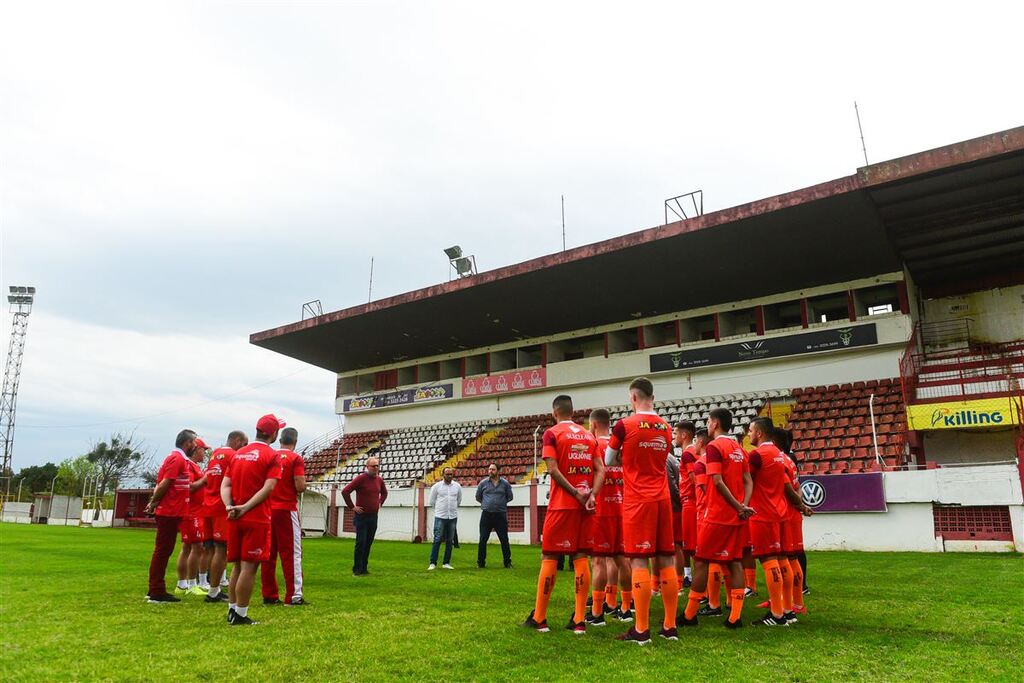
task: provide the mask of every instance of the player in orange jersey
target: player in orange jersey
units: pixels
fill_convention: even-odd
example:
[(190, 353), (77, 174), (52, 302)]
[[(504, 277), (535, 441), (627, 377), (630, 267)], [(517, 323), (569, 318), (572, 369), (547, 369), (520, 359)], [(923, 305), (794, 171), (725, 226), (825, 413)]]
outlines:
[(754, 448), (748, 455), (749, 466), (754, 486), (750, 504), (758, 513), (749, 520), (752, 554), (762, 565), (769, 596), (769, 613), (751, 624), (767, 626), (787, 626), (797, 620), (792, 611), (792, 574), (788, 558), (783, 557), (781, 541), (781, 524), (788, 512), (789, 505), (786, 496), (785, 488), (790, 479), (786, 464), (788, 459), (777, 447), (772, 440), (773, 426), (769, 418), (761, 417), (753, 420), (748, 427), (748, 437)]
[[(622, 513), (623, 487), (621, 466), (605, 466), (604, 482), (596, 502), (596, 510), (592, 556), (593, 584), (593, 601), (587, 623), (596, 626), (605, 626), (605, 616), (613, 616), (624, 622), (632, 621), (631, 604), (631, 567), (624, 555), (622, 536)], [(602, 408), (591, 411), (590, 427), (598, 443), (598, 454), (603, 457), (610, 437), (610, 414)], [(616, 604), (616, 591), (621, 584), (623, 598), (621, 607)]]
[[(706, 429), (696, 429), (693, 444), (697, 459), (692, 466), (696, 515), (695, 529), (699, 530), (704, 523), (707, 504), (707, 492), (706, 456), (705, 449), (710, 440)], [(696, 616), (722, 616), (721, 601), (721, 589), (724, 573), (722, 566), (717, 563), (709, 564), (708, 586), (705, 597), (701, 599), (701, 606)], [(691, 547), (695, 549), (697, 530), (692, 535), (693, 540)]]
[(679, 464), (679, 489), (682, 507), (681, 518), (681, 532), (677, 540), (679, 544), (677, 551), (677, 573), (683, 571), (683, 588), (691, 586), (692, 576), (690, 564), (696, 540), (697, 517), (693, 467), (697, 459), (697, 448), (694, 442), (696, 427), (691, 421), (680, 421), (675, 426), (673, 432), (674, 445), (680, 449)]
[(549, 601), (556, 578), (558, 557), (564, 553), (571, 557), (575, 573), (575, 611), (566, 628), (576, 635), (586, 634), (586, 603), (591, 584), (591, 573), (586, 555), (593, 545), (593, 516), (604, 479), (604, 465), (597, 453), (597, 440), (593, 434), (572, 420), (573, 408), (571, 397), (559, 394), (553, 401), (551, 412), (557, 424), (544, 432), (542, 453), (552, 483), (542, 536), (542, 557), (534, 609), (521, 626), (548, 633), (546, 615)]
[(708, 479), (707, 502), (704, 523), (698, 531), (693, 580), (686, 610), (679, 620), (679, 625), (696, 626), (700, 600), (707, 591), (709, 565), (713, 562), (727, 564), (730, 572), (730, 616), (725, 622), (726, 628), (742, 627), (741, 615), (744, 596), (743, 577), (741, 561), (745, 537), (742, 530), (746, 522), (756, 511), (747, 505), (752, 493), (753, 485), (748, 469), (746, 454), (735, 438), (729, 435), (732, 424), (732, 414), (727, 408), (715, 408), (709, 413), (708, 430), (712, 440), (706, 447), (706, 467)]
[(796, 464), (788, 454), (792, 443), (792, 437), (789, 431), (775, 428), (773, 435), (777, 445), (787, 455), (786, 466), (789, 479), (785, 488), (788, 507), (786, 515), (781, 524), (781, 542), (784, 559), (789, 562), (792, 575), (792, 612), (797, 615), (806, 613), (803, 598), (807, 591), (806, 586), (806, 558), (804, 552), (802, 524), (804, 516), (810, 516), (814, 513), (803, 501), (797, 474)]
[(677, 640), (676, 621), (679, 581), (674, 564), (675, 546), (673, 535), (672, 514), (666, 471), (666, 461), (671, 449), (671, 428), (654, 410), (654, 391), (652, 383), (646, 378), (639, 378), (630, 383), (629, 394), (633, 414), (619, 421), (613, 429), (605, 457), (606, 465), (622, 464), (624, 486), (623, 507), (623, 538), (625, 554), (630, 559), (636, 623), (628, 632), (619, 636), (620, 640), (645, 645), (650, 642), (649, 614), (652, 590), (649, 562), (652, 558), (661, 582), (661, 592), (665, 610), (664, 623), (659, 635), (668, 640)]

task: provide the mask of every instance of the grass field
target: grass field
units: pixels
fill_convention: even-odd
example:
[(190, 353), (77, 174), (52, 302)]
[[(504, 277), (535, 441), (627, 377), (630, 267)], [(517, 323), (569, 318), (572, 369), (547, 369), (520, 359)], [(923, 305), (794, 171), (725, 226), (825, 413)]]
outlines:
[[(698, 628), (682, 630), (680, 642), (658, 641), (644, 649), (612, 640), (624, 627), (615, 623), (577, 638), (559, 627), (543, 635), (516, 627), (532, 607), (539, 553), (535, 548), (513, 548), (515, 569), (475, 569), (475, 549), (466, 545), (454, 555), (455, 571), (426, 572), (428, 546), (391, 542), (375, 543), (368, 577), (351, 577), (351, 540), (319, 539), (305, 542), (306, 609), (255, 606), (249, 614), (262, 623), (252, 628), (228, 628), (222, 608), (192, 597), (177, 605), (147, 605), (143, 599), (153, 532), (5, 525), (0, 525), (0, 659), (4, 681), (135, 680), (662, 680), (1021, 680), (1024, 662), (1024, 567), (1021, 556), (908, 554), (815, 553), (809, 557), (810, 613), (792, 628), (725, 630), (718, 619), (704, 619)], [(571, 612), (572, 573), (561, 572), (548, 621), (560, 627)], [(748, 599), (745, 620), (762, 614)], [(653, 610), (660, 620), (660, 600)]]

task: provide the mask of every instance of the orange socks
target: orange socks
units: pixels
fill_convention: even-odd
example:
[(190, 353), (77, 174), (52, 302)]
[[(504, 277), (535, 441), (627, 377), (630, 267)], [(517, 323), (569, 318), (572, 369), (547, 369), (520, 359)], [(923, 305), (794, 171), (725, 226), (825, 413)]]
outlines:
[(591, 575), (588, 558), (582, 557), (575, 560), (573, 564), (575, 572), (575, 608), (573, 620), (577, 623), (583, 622), (586, 615), (586, 602), (591, 584)]
[(591, 614), (595, 617), (602, 614), (605, 602), (605, 591), (600, 591), (594, 590), (592, 593), (592, 603)]
[(651, 577), (652, 592), (657, 592), (661, 590), (660, 579), (659, 575), (653, 574)]
[(636, 604), (635, 623), (636, 632), (642, 633), (649, 630), (649, 612), (652, 595), (651, 577), (648, 568), (639, 569), (635, 567), (632, 571), (633, 597)]
[(691, 588), (688, 597), (688, 601), (684, 613), (684, 615), (687, 620), (692, 619), (695, 617), (699, 609), (700, 600), (708, 594), (695, 591)]
[(624, 611), (632, 609), (633, 607), (632, 591), (623, 590), (621, 594), (621, 609)]
[(745, 567), (744, 572), (745, 586), (752, 591), (756, 591), (756, 568), (745, 569)]
[(793, 587), (792, 572), (788, 558), (783, 558), (778, 561), (782, 584), (782, 603), (783, 613), (788, 613), (793, 611)]
[(739, 588), (737, 589), (732, 589), (729, 591), (731, 599), (729, 620), (735, 622), (741, 618), (744, 599), (745, 588)]
[(617, 606), (616, 598), (617, 590), (617, 585), (613, 584), (609, 584), (605, 586), (605, 591), (606, 603), (608, 607), (613, 608)]
[(557, 577), (557, 560), (542, 559), (538, 581), (537, 592), (534, 613), (534, 621), (541, 622), (546, 619), (546, 613), (551, 594)]
[(659, 576), (662, 587), (662, 599), (664, 606), (664, 620), (663, 624), (665, 629), (671, 629), (675, 628), (680, 583), (675, 567), (669, 567), (659, 570)]
[(709, 575), (706, 594), (709, 602), (709, 607), (713, 609), (721, 608), (721, 587), (723, 579), (723, 573), (720, 565), (713, 564), (709, 566)]
[(778, 560), (772, 559), (762, 563), (765, 575), (765, 579), (769, 595), (770, 608), (773, 616), (780, 617), (784, 614), (783, 603), (783, 582)]
[(802, 568), (796, 558), (790, 558), (789, 562), (792, 574), (792, 597), (794, 608), (803, 608), (804, 604), (803, 599), (803, 577)]

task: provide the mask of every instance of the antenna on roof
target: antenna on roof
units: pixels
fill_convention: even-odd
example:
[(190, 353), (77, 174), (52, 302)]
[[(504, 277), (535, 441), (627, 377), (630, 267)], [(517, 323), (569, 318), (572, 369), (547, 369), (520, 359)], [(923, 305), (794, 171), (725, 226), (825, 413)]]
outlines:
[(565, 222), (564, 199), (564, 193), (561, 197), (561, 207), (562, 229), (562, 250), (565, 251), (566, 249), (566, 241)]
[(858, 106), (856, 101), (854, 101), (855, 112), (857, 120), (858, 127), (862, 144), (862, 149), (864, 157), (865, 166), (869, 165), (868, 157), (866, 152), (866, 148), (859, 112)]
[(374, 258), (375, 257), (371, 256), (371, 260), (369, 278), (368, 303), (372, 302), (372, 288), (373, 276)]

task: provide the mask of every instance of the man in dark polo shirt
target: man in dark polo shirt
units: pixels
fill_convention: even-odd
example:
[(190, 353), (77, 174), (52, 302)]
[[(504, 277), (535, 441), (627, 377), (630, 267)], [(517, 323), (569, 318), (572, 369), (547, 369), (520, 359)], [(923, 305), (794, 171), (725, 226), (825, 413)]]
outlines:
[(484, 568), (486, 563), (487, 543), (492, 531), (496, 532), (502, 549), (504, 567), (511, 568), (511, 556), (508, 533), (507, 505), (513, 498), (513, 491), (508, 481), (499, 477), (497, 465), (493, 463), (488, 466), (488, 476), (479, 483), (476, 493), (476, 499), (481, 505), (481, 514), (479, 532), (478, 559), (478, 567)]
[[(376, 533), (379, 508), (387, 498), (388, 493), (385, 483), (378, 473), (380, 461), (375, 457), (369, 457), (366, 462), (366, 471), (357, 476), (341, 491), (347, 508), (354, 511), (354, 524), (356, 531), (356, 540), (354, 553), (353, 576), (368, 575), (368, 557)], [(353, 491), (357, 496), (354, 504), (351, 498)]]

